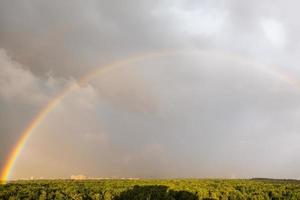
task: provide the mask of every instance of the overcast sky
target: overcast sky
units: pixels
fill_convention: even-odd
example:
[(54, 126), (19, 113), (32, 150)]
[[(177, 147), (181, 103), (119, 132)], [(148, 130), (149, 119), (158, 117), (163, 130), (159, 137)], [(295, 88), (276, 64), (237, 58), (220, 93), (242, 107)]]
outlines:
[(104, 1), (95, 0), (81, 1), (1, 0), (0, 5), (0, 164), (2, 168), (6, 158), (22, 132), (41, 108), (68, 84), (75, 83), (83, 75), (96, 68), (100, 68), (113, 61), (124, 59), (135, 55), (172, 49), (174, 53), (130, 63), (97, 77), (66, 96), (34, 131), (16, 163), (11, 178), (68, 178), (72, 175), (82, 174), (91, 177), (131, 177), (150, 178), (199, 177), (246, 178), (251, 177), (300, 178), (300, 86), (297, 82), (300, 78), (300, 18), (298, 1), (287, 1), (193, 0), (172, 0), (152, 1), (136, 0)]

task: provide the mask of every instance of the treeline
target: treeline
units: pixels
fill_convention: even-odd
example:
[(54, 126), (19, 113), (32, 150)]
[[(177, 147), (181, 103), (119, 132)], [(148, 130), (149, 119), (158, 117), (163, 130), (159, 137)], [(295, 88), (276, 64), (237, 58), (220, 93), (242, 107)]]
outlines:
[(18, 181), (9, 183), (5, 185), (0, 185), (0, 199), (6, 200), (32, 199), (47, 200), (45, 199), (68, 200), (123, 200), (199, 200), (204, 199), (208, 200), (219, 199), (225, 200), (252, 199), (256, 200), (271, 199), (285, 199), (296, 200), (300, 199), (300, 182), (293, 180), (256, 179), (250, 180), (222, 180), (218, 179), (214, 180), (208, 179), (171, 179), (169, 180), (85, 180), (81, 181), (77, 180), (48, 180)]

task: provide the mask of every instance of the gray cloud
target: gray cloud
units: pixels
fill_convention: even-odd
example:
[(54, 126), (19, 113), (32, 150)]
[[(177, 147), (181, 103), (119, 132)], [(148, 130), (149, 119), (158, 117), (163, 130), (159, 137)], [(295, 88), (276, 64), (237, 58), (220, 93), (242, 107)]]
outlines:
[[(69, 177), (73, 174), (83, 174), (89, 177), (103, 176), (134, 177), (244, 177), (259, 176), (300, 178), (298, 170), (300, 164), (297, 160), (299, 135), (299, 95), (298, 80), (300, 76), (298, 55), (300, 49), (299, 40), (298, 3), (294, 1), (285, 2), (261, 1), (242, 2), (237, 0), (212, 1), (204, 0), (173, 1), (76, 1), (27, 1), (5, 0), (0, 2), (0, 113), (0, 144), (2, 148), (0, 155), (0, 165), (3, 166), (5, 158), (22, 131), (40, 109), (67, 84), (76, 83), (79, 77), (93, 69), (132, 55), (168, 49), (192, 49), (193, 53), (177, 53), (129, 64), (100, 76), (66, 96), (33, 133), (16, 165), (11, 178), (33, 177)], [(194, 53), (198, 50), (205, 53)]]

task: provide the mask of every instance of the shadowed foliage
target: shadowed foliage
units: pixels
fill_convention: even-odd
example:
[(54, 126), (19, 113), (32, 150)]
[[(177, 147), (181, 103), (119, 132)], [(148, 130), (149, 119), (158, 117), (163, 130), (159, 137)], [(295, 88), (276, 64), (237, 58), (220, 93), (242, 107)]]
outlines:
[(182, 190), (180, 191), (175, 191), (170, 189), (169, 190), (167, 186), (157, 185), (159, 186), (152, 185), (150, 186), (135, 186), (131, 189), (127, 190), (123, 192), (119, 195), (114, 198), (113, 200), (198, 200), (197, 194), (194, 194), (190, 192)]

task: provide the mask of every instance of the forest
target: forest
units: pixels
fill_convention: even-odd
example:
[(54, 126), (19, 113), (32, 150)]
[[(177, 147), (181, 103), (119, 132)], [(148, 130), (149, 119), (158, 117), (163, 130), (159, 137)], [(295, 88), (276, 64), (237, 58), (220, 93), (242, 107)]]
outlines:
[(70, 200), (157, 200), (215, 200), (219, 199), (226, 200), (252, 199), (257, 200), (270, 199), (274, 200), (285, 199), (295, 200), (300, 199), (300, 181), (294, 180), (258, 179), (190, 179), (142, 180), (103, 179), (105, 180), (32, 180), (14, 181), (0, 185), (0, 200), (19, 200), (23, 199), (36, 200), (34, 199), (43, 200), (49, 199), (61, 200), (65, 199)]

